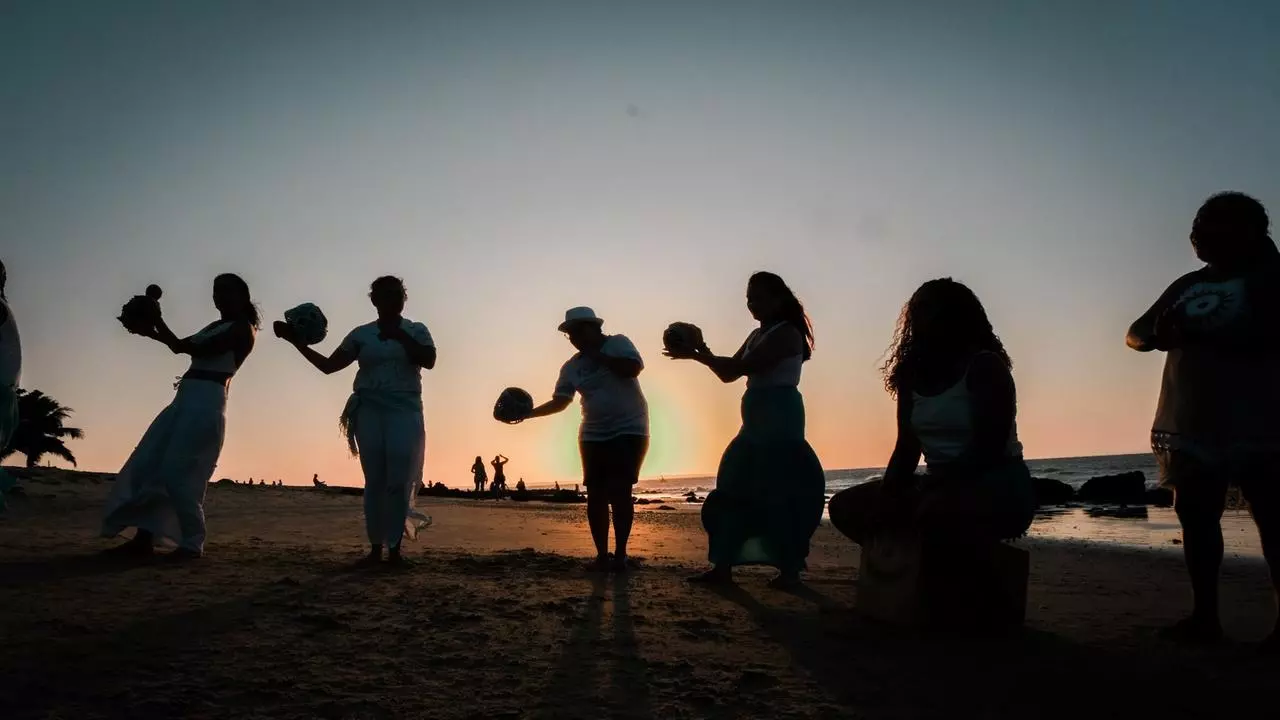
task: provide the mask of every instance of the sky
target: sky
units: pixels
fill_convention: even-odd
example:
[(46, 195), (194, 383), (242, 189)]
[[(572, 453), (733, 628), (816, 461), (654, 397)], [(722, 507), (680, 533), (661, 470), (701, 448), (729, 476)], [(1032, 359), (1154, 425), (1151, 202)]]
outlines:
[[(520, 385), (544, 401), (571, 349), (555, 328), (567, 307), (588, 304), (641, 350), (654, 433), (644, 476), (710, 473), (737, 426), (740, 385), (723, 385), (702, 367), (661, 357), (661, 330), (676, 319), (700, 324), (712, 348), (729, 354), (753, 327), (743, 299), (749, 273), (766, 268), (785, 277), (815, 321), (818, 348), (804, 375), (809, 438), (827, 469), (884, 465), (894, 440), (893, 407), (877, 371), (902, 304), (923, 280), (950, 275), (974, 287), (1015, 362), (1021, 436), (1030, 458), (1145, 452), (1163, 359), (1126, 350), (1124, 330), (1177, 275), (1197, 267), (1186, 238), (1196, 207), (1213, 191), (1244, 189), (1280, 213), (1280, 3), (1164, 0), (829, 2), (352, 1), (86, 2), (0, 0), (0, 242), (25, 351), (24, 384), (71, 406), (88, 437), (71, 445), (83, 468), (114, 472), (170, 398), (186, 363), (157, 344), (126, 334), (114, 318), (123, 302), (152, 282), (162, 285), (167, 322), (190, 332), (217, 317), (209, 298), (214, 275), (233, 270), (247, 279), (268, 321), (299, 302), (316, 302), (331, 320), (325, 353), (351, 328), (373, 319), (366, 286), (381, 273), (403, 276), (410, 294), (406, 314), (432, 329), (440, 362), (423, 380), (428, 432), (426, 479), (464, 486), (474, 456), (509, 455), (508, 475), (534, 483), (571, 482), (578, 473), (575, 408), (555, 418), (504, 427), (490, 417), (502, 388)], [(266, 329), (231, 389), (226, 442), (215, 477), (361, 483), (336, 424), (355, 370), (323, 377)]]

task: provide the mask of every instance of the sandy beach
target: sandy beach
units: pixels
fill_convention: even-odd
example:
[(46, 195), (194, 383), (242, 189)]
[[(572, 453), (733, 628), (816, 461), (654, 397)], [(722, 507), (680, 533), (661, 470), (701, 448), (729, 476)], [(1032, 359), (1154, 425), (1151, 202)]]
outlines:
[(360, 498), (293, 488), (211, 487), (207, 505), (210, 538), (205, 559), (191, 563), (119, 564), (96, 556), (112, 542), (94, 537), (107, 476), (40, 471), (0, 519), (0, 681), (4, 718), (677, 718), (1121, 717), (1138, 712), (1157, 717), (1217, 717), (1247, 706), (1255, 694), (1273, 686), (1277, 666), (1254, 655), (1250, 643), (1266, 633), (1274, 610), (1265, 567), (1256, 557), (1228, 557), (1223, 579), (1224, 624), (1233, 642), (1206, 651), (1175, 647), (1156, 638), (1153, 628), (1176, 620), (1189, 606), (1187, 583), (1176, 548), (1143, 550), (1079, 541), (1024, 539), (1032, 558), (1027, 629), (1018, 638), (995, 640), (926, 637), (862, 619), (854, 612), (858, 549), (824, 523), (815, 539), (807, 590), (790, 594), (765, 588), (768, 571), (742, 571), (737, 589), (716, 592), (687, 586), (681, 579), (702, 564), (705, 544), (696, 511), (641, 508), (631, 546), (641, 568), (624, 578), (591, 576), (580, 567), (591, 552), (582, 506), (433, 500), (425, 503), (435, 525), (408, 550), (415, 564), (405, 571), (354, 569), (363, 549)]

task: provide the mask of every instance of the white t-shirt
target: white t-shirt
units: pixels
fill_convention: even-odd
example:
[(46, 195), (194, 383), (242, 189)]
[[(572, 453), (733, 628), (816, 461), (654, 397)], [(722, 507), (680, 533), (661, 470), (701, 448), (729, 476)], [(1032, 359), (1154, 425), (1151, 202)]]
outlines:
[[(580, 394), (583, 420), (580, 431), (580, 441), (596, 442), (629, 435), (648, 437), (648, 407), (637, 378), (623, 378), (589, 357), (577, 353), (563, 365), (553, 395), (557, 398), (573, 398), (575, 393)], [(643, 368), (643, 362), (634, 344), (623, 335), (607, 336), (600, 353), (610, 357), (630, 359), (641, 363)]]
[[(353, 385), (354, 390), (373, 390), (421, 393), (421, 368), (411, 361), (403, 346), (396, 340), (379, 340), (377, 323), (373, 322), (356, 328), (343, 339), (340, 348), (357, 356), (358, 369)], [(416, 342), (434, 348), (434, 342), (426, 326), (421, 323), (402, 318), (401, 326)]]
[(21, 377), (21, 363), (22, 359), (21, 342), (17, 323), (10, 308), (4, 301), (0, 300), (0, 304), (3, 308), (6, 319), (0, 322), (0, 387), (10, 386), (15, 387), (19, 385)]

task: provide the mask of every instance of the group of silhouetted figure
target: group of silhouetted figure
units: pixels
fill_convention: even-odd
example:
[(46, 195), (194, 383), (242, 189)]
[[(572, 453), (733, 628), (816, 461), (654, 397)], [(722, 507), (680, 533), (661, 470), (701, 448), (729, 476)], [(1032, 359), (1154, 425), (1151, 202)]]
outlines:
[[(1228, 486), (1239, 486), (1249, 503), (1275, 583), (1280, 583), (1280, 371), (1280, 260), (1262, 204), (1247, 195), (1230, 191), (1209, 197), (1195, 216), (1189, 239), (1203, 267), (1176, 280), (1130, 328), (1127, 342), (1135, 350), (1167, 353), (1152, 439), (1163, 482), (1172, 487), (1195, 597), (1192, 615), (1169, 630), (1176, 639), (1205, 642), (1220, 639), (1217, 578), (1224, 550), (1220, 522)], [(882, 373), (886, 389), (897, 401), (897, 438), (882, 479), (840, 492), (828, 504), (832, 525), (859, 544), (904, 533), (936, 545), (977, 546), (1019, 537), (1030, 527), (1037, 503), (1016, 427), (1017, 402), (1011, 359), (974, 291), (946, 277), (923, 283), (903, 306)], [(665, 356), (702, 365), (724, 384), (746, 378), (739, 432), (723, 453), (715, 485), (701, 509), (711, 567), (690, 581), (728, 584), (734, 566), (756, 564), (776, 567), (775, 587), (797, 586), (824, 508), (824, 469), (805, 436), (806, 414), (799, 386), (803, 366), (815, 350), (813, 327), (803, 305), (781, 277), (759, 271), (746, 284), (746, 308), (759, 325), (733, 353), (714, 353), (695, 324), (676, 323), (664, 337)], [(254, 347), (260, 318), (243, 278), (225, 273), (214, 280), (213, 297), (219, 318), (188, 338), (175, 335), (160, 316), (133, 331), (192, 359), (170, 405), (159, 414), (121, 470), (104, 512), (101, 534), (113, 538), (130, 526), (137, 532), (114, 553), (149, 554), (161, 539), (177, 543), (173, 558), (199, 558), (205, 545), (204, 493), (222, 446), (228, 385)], [(377, 318), (352, 330), (329, 355), (318, 353), (286, 322), (275, 322), (274, 332), (324, 375), (357, 365), (354, 388), (339, 421), (365, 475), (364, 510), (370, 562), (403, 562), (400, 545), (431, 520), (413, 507), (422, 480), (425, 442), (421, 373), (436, 366), (436, 345), (426, 326), (402, 316), (407, 296), (402, 280), (387, 275), (372, 282), (369, 295)], [(589, 570), (624, 572), (633, 517), (632, 491), (649, 446), (649, 410), (638, 379), (645, 365), (631, 339), (603, 332), (603, 320), (589, 307), (576, 307), (558, 325), (576, 352), (563, 364), (550, 399), (523, 414), (526, 420), (561, 412), (580, 396), (583, 416), (579, 435), (588, 522), (597, 553)], [(0, 430), (12, 433), (20, 354), (15, 321), (5, 303), (0, 306)], [(505, 487), (504, 456), (494, 458), (492, 489)], [(472, 470), (478, 491), (484, 490), (485, 464), (478, 456)], [(1264, 646), (1275, 651), (1278, 641), (1274, 632)], [(917, 473), (922, 456), (928, 472)]]
[(505, 469), (509, 459), (499, 454), (489, 463), (493, 466), (494, 475), (491, 482), (488, 478), (484, 461), (480, 456), (476, 456), (475, 460), (470, 469), (473, 477), (474, 492), (478, 495), (486, 493), (486, 486), (495, 499), (501, 499), (507, 491)]

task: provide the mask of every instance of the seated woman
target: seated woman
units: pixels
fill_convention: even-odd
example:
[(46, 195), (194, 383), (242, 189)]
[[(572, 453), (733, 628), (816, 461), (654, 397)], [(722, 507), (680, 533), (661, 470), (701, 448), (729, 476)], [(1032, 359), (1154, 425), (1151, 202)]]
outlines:
[[(967, 286), (948, 278), (927, 282), (910, 298), (900, 317), (893, 346), (883, 370), (887, 391), (897, 399), (898, 439), (883, 480), (860, 485), (835, 494), (828, 506), (833, 526), (862, 546), (882, 532), (917, 532), (924, 540), (941, 540), (950, 545), (984, 543), (1022, 536), (1031, 524), (1035, 508), (1033, 489), (1016, 431), (1016, 395), (1009, 356), (991, 326), (981, 302)], [(928, 469), (926, 476), (915, 475), (922, 453)]]

